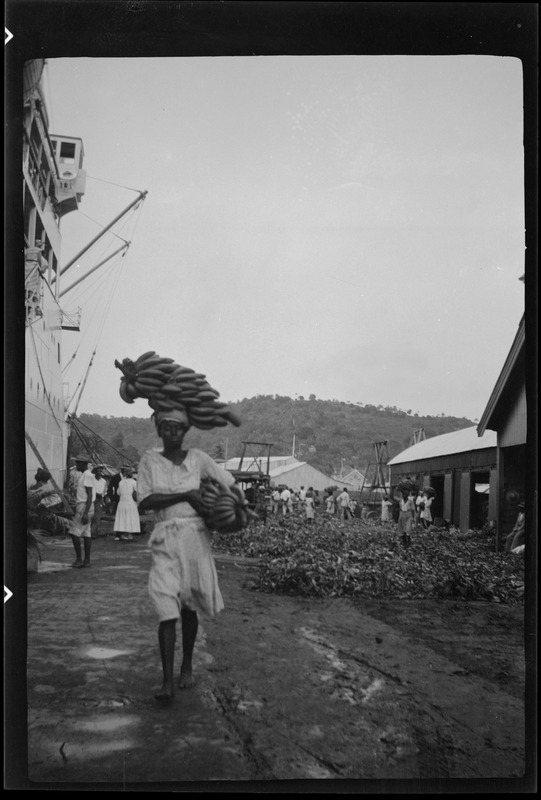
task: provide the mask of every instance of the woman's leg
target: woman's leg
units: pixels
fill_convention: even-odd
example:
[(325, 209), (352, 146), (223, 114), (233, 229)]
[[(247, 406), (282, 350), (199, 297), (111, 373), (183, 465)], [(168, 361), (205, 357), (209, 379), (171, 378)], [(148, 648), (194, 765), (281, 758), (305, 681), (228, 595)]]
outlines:
[(160, 622), (158, 633), (160, 652), (162, 664), (163, 680), (162, 686), (160, 690), (155, 696), (157, 700), (164, 702), (169, 702), (173, 699), (174, 693), (174, 681), (173, 677), (174, 669), (174, 655), (176, 639), (176, 619), (172, 619)]
[(192, 668), (192, 657), (198, 629), (198, 621), (197, 612), (185, 608), (181, 610), (182, 630), (183, 659), (180, 671), (179, 688), (190, 688), (194, 683)]
[(84, 557), (84, 566), (89, 567), (91, 564), (91, 559), (90, 561), (92, 542), (91, 537), (83, 537)]
[(76, 535), (71, 534), (71, 538), (73, 543), (74, 548), (76, 557), (76, 560), (72, 566), (79, 567), (83, 565), (81, 543), (79, 537), (75, 536)]

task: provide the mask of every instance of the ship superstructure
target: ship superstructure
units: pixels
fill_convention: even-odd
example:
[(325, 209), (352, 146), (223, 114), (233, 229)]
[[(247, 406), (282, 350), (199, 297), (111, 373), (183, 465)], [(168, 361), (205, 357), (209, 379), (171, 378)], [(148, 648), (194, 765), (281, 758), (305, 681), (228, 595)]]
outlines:
[[(43, 58), (26, 62), (24, 69), (23, 175), (25, 303), (25, 420), (27, 485), (33, 483), (36, 470), (41, 466), (50, 472), (54, 483), (60, 488), (66, 485), (70, 423), (74, 423), (78, 407), (96, 351), (97, 343), (88, 363), (84, 377), (71, 397), (67, 396), (68, 385), (63, 378), (62, 331), (80, 331), (81, 309), (68, 306), (64, 297), (84, 280), (115, 258), (118, 269), (131, 243), (113, 229), (119, 223), (124, 225), (126, 214), (139, 211), (147, 194), (146, 190), (128, 189), (137, 196), (92, 238), (66, 263), (61, 263), (61, 224), (65, 215), (78, 210), (85, 191), (86, 177), (83, 142), (79, 137), (49, 133), (49, 120), (42, 87), (43, 74), (46, 62)], [(72, 267), (80, 268), (80, 261), (107, 233), (116, 249), (96, 264), (79, 269), (74, 280), (64, 282), (64, 274)], [(107, 313), (112, 295), (110, 291), (99, 315), (104, 317)], [(73, 363), (74, 353), (64, 369)]]
[(25, 316), (25, 428), (32, 445), (27, 447), (27, 484), (31, 484), (36, 469), (44, 462), (56, 483), (62, 486), (65, 478), (68, 431), (62, 381), (62, 330), (78, 330), (78, 315), (66, 316), (59, 302), (60, 286), (61, 218), (78, 208), (85, 191), (86, 174), (83, 168), (84, 151), (82, 139), (74, 137), (49, 134), (49, 121), (41, 86), (41, 80), (45, 62), (42, 58), (25, 63), (24, 75), (23, 184), (24, 208)]

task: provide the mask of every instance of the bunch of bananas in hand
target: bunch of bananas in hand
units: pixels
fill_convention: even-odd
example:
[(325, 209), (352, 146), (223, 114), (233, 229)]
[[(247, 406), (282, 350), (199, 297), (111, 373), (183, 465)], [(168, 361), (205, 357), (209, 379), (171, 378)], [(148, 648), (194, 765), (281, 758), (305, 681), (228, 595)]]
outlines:
[(251, 519), (258, 519), (257, 515), (249, 507), (243, 491), (237, 484), (227, 487), (208, 477), (201, 482), (200, 491), (200, 497), (204, 512), (207, 526), (212, 530), (222, 533), (230, 533), (238, 531), (247, 526)]
[(196, 372), (192, 369), (176, 364), (172, 358), (164, 358), (149, 350), (134, 361), (125, 357), (122, 362), (115, 360), (114, 365), (123, 373), (119, 391), (121, 398), (127, 403), (133, 403), (136, 398), (147, 399), (150, 407), (155, 411), (169, 411), (175, 409), (182, 409), (187, 413), (190, 425), (202, 429), (210, 429), (231, 424), (240, 426), (240, 419), (228, 408), (227, 404), (219, 401), (219, 394), (207, 381), (205, 375)]

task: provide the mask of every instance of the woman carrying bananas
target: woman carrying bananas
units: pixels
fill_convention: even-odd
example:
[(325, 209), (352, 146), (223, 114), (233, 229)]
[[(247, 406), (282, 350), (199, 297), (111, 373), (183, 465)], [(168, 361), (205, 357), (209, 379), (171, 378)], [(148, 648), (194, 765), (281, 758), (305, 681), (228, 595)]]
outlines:
[(159, 619), (158, 636), (164, 682), (155, 697), (160, 703), (169, 704), (174, 698), (174, 661), (177, 619), (181, 619), (183, 656), (180, 672), (179, 688), (188, 688), (193, 685), (192, 658), (198, 627), (198, 612), (213, 616), (224, 607), (211, 550), (209, 531), (201, 515), (202, 507), (198, 490), (202, 479), (211, 478), (226, 486), (236, 483), (231, 473), (219, 467), (210, 456), (198, 449), (184, 449), (183, 442), (189, 427), (188, 414), (179, 408), (168, 411), (156, 411), (153, 415), (158, 435), (162, 439), (163, 449), (148, 450), (141, 459), (138, 470), (137, 497), (140, 511), (154, 510), (156, 524), (149, 540), (152, 557), (149, 578), (149, 592)]

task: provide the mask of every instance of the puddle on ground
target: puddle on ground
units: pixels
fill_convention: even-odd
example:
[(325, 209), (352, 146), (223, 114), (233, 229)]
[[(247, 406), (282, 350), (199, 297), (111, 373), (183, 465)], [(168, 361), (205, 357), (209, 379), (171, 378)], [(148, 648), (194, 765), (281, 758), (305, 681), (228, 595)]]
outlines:
[(361, 690), (364, 696), (362, 702), (364, 704), (370, 700), (372, 696), (382, 690), (384, 686), (384, 681), (379, 678), (375, 678), (372, 682), (365, 690)]
[(115, 738), (115, 740), (109, 740), (101, 742), (86, 742), (83, 744), (73, 743), (68, 740), (64, 743), (63, 752), (67, 761), (84, 761), (88, 759), (110, 755), (114, 752), (130, 750), (134, 749), (137, 743), (132, 739), (121, 739)]
[[(312, 629), (302, 627), (297, 630), (316, 653), (326, 659), (335, 672), (319, 671), (319, 679), (326, 684), (334, 680), (347, 681), (347, 686), (340, 686), (332, 691), (331, 698), (344, 700), (352, 705), (367, 704), (375, 694), (379, 693), (385, 686), (384, 680), (380, 678), (371, 679), (359, 669), (346, 669), (346, 664), (338, 658), (335, 646), (320, 636)], [(358, 684), (367, 682), (369, 684), (364, 687)]]
[(97, 659), (108, 659), (123, 655), (129, 655), (134, 651), (130, 650), (116, 650), (108, 648), (91, 646), (87, 648), (82, 649), (81, 653), (84, 656)]
[(107, 714), (76, 723), (72, 726), (77, 730), (81, 730), (89, 732), (94, 732), (105, 733), (112, 732), (131, 725), (139, 724), (140, 720), (138, 717), (127, 715)]
[(337, 657), (335, 647), (330, 643), (325, 641), (312, 630), (305, 628), (300, 628), (299, 631), (301, 634), (308, 642), (314, 651), (319, 655), (321, 655), (327, 659), (335, 670), (342, 671), (346, 669), (346, 664)]
[(46, 561), (40, 561), (38, 568), (38, 572), (41, 573), (55, 572), (60, 571), (71, 568), (71, 565), (58, 562)]
[(295, 765), (300, 772), (305, 774), (308, 779), (326, 779), (336, 777), (330, 771), (316, 764), (297, 764)]
[(250, 700), (241, 700), (236, 707), (237, 712), (245, 712), (253, 708), (254, 709), (258, 710), (263, 707), (263, 703), (258, 700), (248, 701)]

